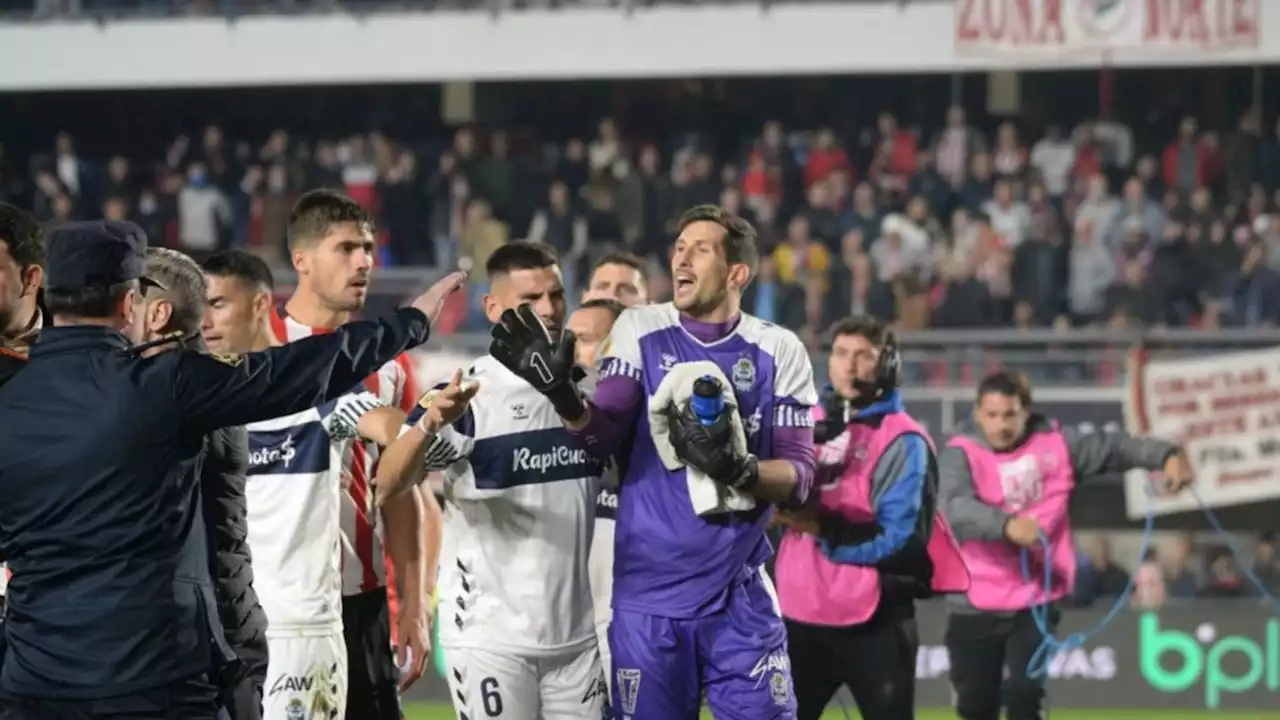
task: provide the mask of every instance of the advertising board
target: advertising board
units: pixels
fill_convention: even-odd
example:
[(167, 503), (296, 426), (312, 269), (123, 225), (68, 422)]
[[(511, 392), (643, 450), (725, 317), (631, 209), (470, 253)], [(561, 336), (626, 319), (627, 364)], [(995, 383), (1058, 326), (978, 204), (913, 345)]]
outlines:
[(604, 7), (509, 10), (501, 13), (400, 9), (364, 14), (332, 13), (246, 16), (230, 23), (219, 17), (115, 19), (105, 22), (0, 23), (0, 90), (33, 90), (447, 82), (943, 73), (1002, 70), (1172, 67), (1269, 64), (1280, 60), (1280, 12), (1260, 0), (866, 0), (855, 2), (635, 4), (631, 11)]
[(1206, 56), (1242, 48), (1257, 48), (1259, 41), (1260, 0), (1199, 0), (1190, 3), (1179, 0), (958, 0), (954, 3), (956, 24), (956, 48), (959, 53), (998, 56), (1007, 58), (1054, 57), (1120, 52), (1171, 55), (1194, 53)]
[[(1049, 705), (1053, 708), (1133, 710), (1275, 710), (1280, 704), (1280, 619), (1257, 604), (1238, 602), (1200, 602), (1157, 611), (1120, 613), (1106, 629), (1080, 647), (1058, 654), (1048, 666)], [(922, 604), (918, 611), (920, 646), (917, 656), (917, 704), (921, 707), (950, 707), (952, 694), (948, 678), (950, 658), (945, 645), (946, 610), (937, 603)], [(1104, 610), (1066, 610), (1059, 636), (1093, 629), (1105, 615)], [(410, 693), (410, 700), (447, 702), (447, 689), (439, 677), (424, 678)], [(852, 701), (845, 695), (843, 702), (852, 709)]]

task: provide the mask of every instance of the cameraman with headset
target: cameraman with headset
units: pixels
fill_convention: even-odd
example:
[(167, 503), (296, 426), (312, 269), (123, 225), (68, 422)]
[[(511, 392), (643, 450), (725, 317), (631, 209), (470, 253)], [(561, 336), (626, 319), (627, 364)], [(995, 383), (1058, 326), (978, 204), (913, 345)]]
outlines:
[(817, 720), (842, 684), (849, 686), (862, 717), (877, 720), (913, 719), (916, 657), (919, 642), (914, 613), (915, 600), (940, 592), (963, 592), (969, 583), (957, 547), (943, 521), (935, 513), (938, 476), (936, 456), (925, 429), (905, 412), (897, 387), (899, 360), (892, 334), (872, 317), (851, 317), (833, 326), (828, 385), (815, 412), (818, 468), (811, 500), (801, 511), (779, 511), (777, 521), (788, 528), (779, 549), (776, 572), (780, 605), (787, 627), (798, 720)]

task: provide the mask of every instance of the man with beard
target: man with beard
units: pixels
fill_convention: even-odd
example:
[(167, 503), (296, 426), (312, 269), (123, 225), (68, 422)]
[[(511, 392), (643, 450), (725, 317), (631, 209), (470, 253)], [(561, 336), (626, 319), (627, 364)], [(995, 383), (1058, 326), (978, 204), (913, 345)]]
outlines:
[(41, 225), (35, 216), (8, 203), (0, 202), (0, 385), (23, 366), (28, 351), (46, 320), (39, 301), (44, 277), (44, 240)]
[[(764, 566), (772, 551), (765, 534), (775, 505), (802, 505), (809, 494), (815, 468), (812, 411), (817, 399), (807, 350), (793, 332), (741, 312), (742, 293), (757, 271), (759, 256), (754, 227), (721, 207), (700, 205), (683, 214), (671, 261), (675, 302), (629, 308), (619, 317), (601, 354), (600, 381), (590, 402), (577, 387), (572, 333), (553, 333), (528, 303), (502, 312), (489, 351), (507, 370), (531, 385), (555, 410), (572, 436), (570, 451), (584, 450), (602, 461), (624, 457), (615, 549), (613, 614), (608, 635), (615, 668), (611, 697), (615, 714), (642, 720), (696, 720), (704, 694), (713, 714), (738, 718), (795, 718), (795, 709), (784, 628)], [(714, 412), (699, 411), (690, 393), (710, 386), (721, 396)]]
[[(481, 384), (468, 410), (452, 426), (419, 428), (415, 434), (438, 433), (422, 453), (427, 470), (444, 470), (446, 531), (440, 582), (440, 642), (448, 668), (447, 677), (459, 717), (477, 718), (595, 720), (602, 716), (607, 698), (596, 640), (588, 566), (597, 490), (603, 464), (576, 447), (550, 402), (491, 355), (476, 360), (465, 380)], [(561, 334), (567, 305), (557, 257), (548, 246), (520, 241), (503, 246), (491, 255), (485, 266), (492, 285), (484, 300), (487, 318), (494, 323), (518, 306), (537, 314), (550, 333)], [(429, 404), (409, 416), (408, 424), (417, 426), (430, 410)]]

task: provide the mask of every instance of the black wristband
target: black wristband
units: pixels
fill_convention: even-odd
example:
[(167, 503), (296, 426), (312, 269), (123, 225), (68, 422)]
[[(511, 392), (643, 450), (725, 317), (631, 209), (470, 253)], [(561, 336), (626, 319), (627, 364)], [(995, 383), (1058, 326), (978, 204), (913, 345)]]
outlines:
[(586, 412), (587, 408), (584, 400), (576, 385), (571, 382), (565, 382), (546, 390), (544, 394), (552, 404), (558, 415), (563, 419), (570, 422), (578, 421)]

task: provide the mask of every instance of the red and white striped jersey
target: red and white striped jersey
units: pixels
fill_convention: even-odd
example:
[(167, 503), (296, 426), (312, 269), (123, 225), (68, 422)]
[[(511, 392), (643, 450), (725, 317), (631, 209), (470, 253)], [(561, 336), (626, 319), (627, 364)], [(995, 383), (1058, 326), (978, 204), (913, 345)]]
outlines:
[[(378, 454), (378, 445), (358, 440), (352, 444), (343, 469), (346, 488), (342, 495), (340, 521), (342, 533), (342, 575), (343, 595), (353, 595), (373, 590), (388, 584), (382, 525), (370, 489)], [(407, 412), (413, 408), (420, 395), (414, 377), (412, 361), (406, 354), (402, 354), (365, 380), (368, 391), (393, 407), (398, 407)], [(329, 332), (333, 329), (311, 327), (277, 311), (272, 315), (271, 322), (274, 335), (282, 342), (292, 342), (315, 334)]]

